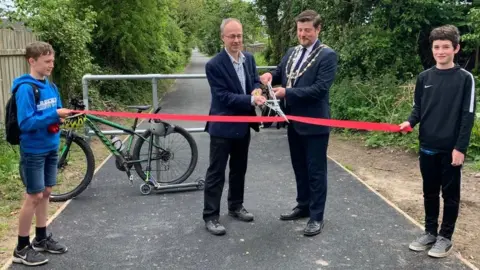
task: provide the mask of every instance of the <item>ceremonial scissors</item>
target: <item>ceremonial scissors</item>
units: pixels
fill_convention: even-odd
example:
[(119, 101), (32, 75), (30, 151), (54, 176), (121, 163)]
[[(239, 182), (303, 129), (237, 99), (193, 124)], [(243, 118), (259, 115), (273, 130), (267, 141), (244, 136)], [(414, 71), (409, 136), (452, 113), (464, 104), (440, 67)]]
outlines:
[(269, 95), (273, 98), (269, 100), (266, 100), (265, 105), (276, 112), (279, 116), (283, 117), (288, 124), (289, 122), (286, 116), (283, 112), (280, 107), (279, 101), (276, 97), (274, 92), (273, 91), (270, 82), (267, 86), (269, 93)]

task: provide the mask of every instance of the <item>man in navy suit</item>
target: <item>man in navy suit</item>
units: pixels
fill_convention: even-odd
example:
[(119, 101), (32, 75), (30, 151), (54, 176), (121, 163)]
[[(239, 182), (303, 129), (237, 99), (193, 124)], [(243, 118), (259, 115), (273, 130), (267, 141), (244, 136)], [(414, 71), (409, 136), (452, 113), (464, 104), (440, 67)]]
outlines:
[[(220, 203), (225, 180), (225, 172), (228, 158), (230, 158), (229, 165), (229, 178), (228, 207), (229, 215), (239, 220), (248, 222), (253, 220), (254, 216), (243, 207), (245, 175), (247, 170), (248, 151), (250, 142), (250, 128), (259, 131), (259, 123), (242, 123), (208, 122), (205, 129), (210, 135), (210, 164), (207, 170), (204, 194), (204, 204), (203, 217), (207, 230), (215, 235), (222, 235), (226, 232), (224, 227), (219, 222)], [(253, 56), (247, 52), (241, 53), (243, 36), (242, 24), (236, 19), (230, 18), (222, 22), (220, 29), (225, 48), (206, 64), (206, 74), (211, 90), (211, 104), (209, 115), (256, 116), (255, 105), (262, 105), (266, 99), (262, 96), (253, 95), (254, 91), (259, 91), (260, 82), (255, 62)]]
[[(260, 78), (263, 84), (271, 83), (274, 85), (281, 84), (282, 87), (273, 88), (276, 97), (281, 98), (285, 114), (318, 118), (330, 118), (329, 99), (329, 90), (334, 80), (337, 67), (337, 53), (319, 41), (318, 36), (321, 29), (321, 18), (314, 10), (306, 10), (296, 17), (297, 35), (300, 45), (289, 49), (276, 69), (268, 73), (263, 74)], [(327, 150), (330, 128), (325, 126), (319, 126), (297, 122), (291, 122), (288, 126), (288, 139), (292, 163), (297, 185), (297, 204), (291, 212), (281, 215), (280, 220), (293, 220), (305, 217), (310, 217), (303, 235), (312, 236), (320, 233), (324, 224), (324, 213), (327, 190)]]

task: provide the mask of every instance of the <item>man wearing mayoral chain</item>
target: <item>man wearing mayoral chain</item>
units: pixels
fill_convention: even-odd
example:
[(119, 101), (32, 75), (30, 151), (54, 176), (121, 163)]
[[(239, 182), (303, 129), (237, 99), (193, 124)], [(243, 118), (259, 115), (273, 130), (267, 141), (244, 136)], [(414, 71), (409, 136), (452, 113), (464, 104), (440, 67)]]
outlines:
[[(276, 97), (281, 99), (285, 114), (317, 118), (330, 118), (329, 99), (329, 90), (334, 80), (337, 67), (337, 53), (317, 39), (321, 29), (321, 19), (318, 13), (309, 9), (296, 16), (297, 35), (300, 45), (289, 49), (275, 70), (263, 74), (260, 78), (263, 84), (282, 85), (272, 89)], [(303, 234), (309, 236), (317, 235), (322, 231), (324, 223), (324, 213), (327, 191), (327, 148), (329, 139), (330, 127), (313, 125), (293, 121), (288, 126), (288, 138), (291, 160), (296, 180), (297, 190), (296, 205), (291, 212), (280, 215), (280, 220), (295, 220), (300, 218), (309, 217), (309, 220)]]

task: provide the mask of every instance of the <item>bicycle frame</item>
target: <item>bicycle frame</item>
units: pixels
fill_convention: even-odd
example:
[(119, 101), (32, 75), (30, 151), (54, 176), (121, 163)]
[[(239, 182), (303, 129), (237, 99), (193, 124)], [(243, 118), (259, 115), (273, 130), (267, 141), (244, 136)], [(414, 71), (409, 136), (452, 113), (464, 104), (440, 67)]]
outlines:
[[(132, 128), (128, 128), (116, 123), (93, 115), (87, 114), (83, 114), (82, 117), (84, 117), (84, 124), (88, 126), (95, 134), (99, 138), (103, 144), (119, 162), (122, 166), (126, 167), (127, 174), (132, 165), (136, 163), (140, 163), (144, 161), (148, 161), (148, 168), (150, 168), (151, 156), (152, 150), (154, 145), (159, 151), (164, 151), (166, 150), (155, 143), (153, 139), (153, 134), (148, 140), (140, 134), (134, 131), (138, 122), (138, 118), (136, 118)], [(99, 128), (96, 123), (104, 124), (105, 125), (122, 130), (130, 136), (127, 143), (125, 152), (123, 153), (116, 149), (112, 142)], [(148, 159), (130, 160), (126, 157), (130, 152), (133, 142), (133, 136), (137, 136), (143, 140), (149, 142), (149, 148)], [(66, 144), (62, 151), (62, 158), (64, 152), (71, 146)], [(67, 133), (67, 139), (73, 130), (62, 130)]]
[[(97, 123), (103, 124), (111, 127), (119, 129), (123, 131), (129, 135), (131, 135), (127, 142), (126, 149), (126, 153), (130, 153), (131, 147), (133, 143), (133, 136), (138, 136), (144, 140), (147, 140), (143, 136), (135, 132), (133, 129), (127, 128), (119, 124), (98, 117), (93, 115), (86, 114), (85, 124), (91, 129), (93, 130), (95, 134), (109, 150), (113, 155), (118, 156), (123, 156), (115, 147), (110, 139), (105, 135), (101, 131), (96, 124)], [(137, 126), (135, 122), (134, 127)], [(137, 121), (137, 119), (134, 120)]]

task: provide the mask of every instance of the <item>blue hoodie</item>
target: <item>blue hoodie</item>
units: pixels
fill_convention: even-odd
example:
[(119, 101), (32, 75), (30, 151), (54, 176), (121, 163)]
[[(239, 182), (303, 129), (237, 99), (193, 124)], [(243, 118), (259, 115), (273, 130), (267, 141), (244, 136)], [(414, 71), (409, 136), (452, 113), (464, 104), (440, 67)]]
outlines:
[[(34, 78), (30, 74), (25, 74), (15, 79), (12, 88), (12, 92), (20, 84), (16, 93), (17, 115), (19, 127), (21, 131), (20, 140), (20, 147), (23, 152), (28, 153), (43, 153), (58, 149), (60, 137), (60, 133), (51, 133), (47, 130), (50, 125), (61, 123), (57, 113), (57, 109), (62, 107), (61, 101), (57, 90), (53, 88), (48, 79), (41, 81)], [(28, 83), (31, 83), (37, 86), (40, 94), (39, 104), (35, 104), (34, 94), (32, 88)]]

